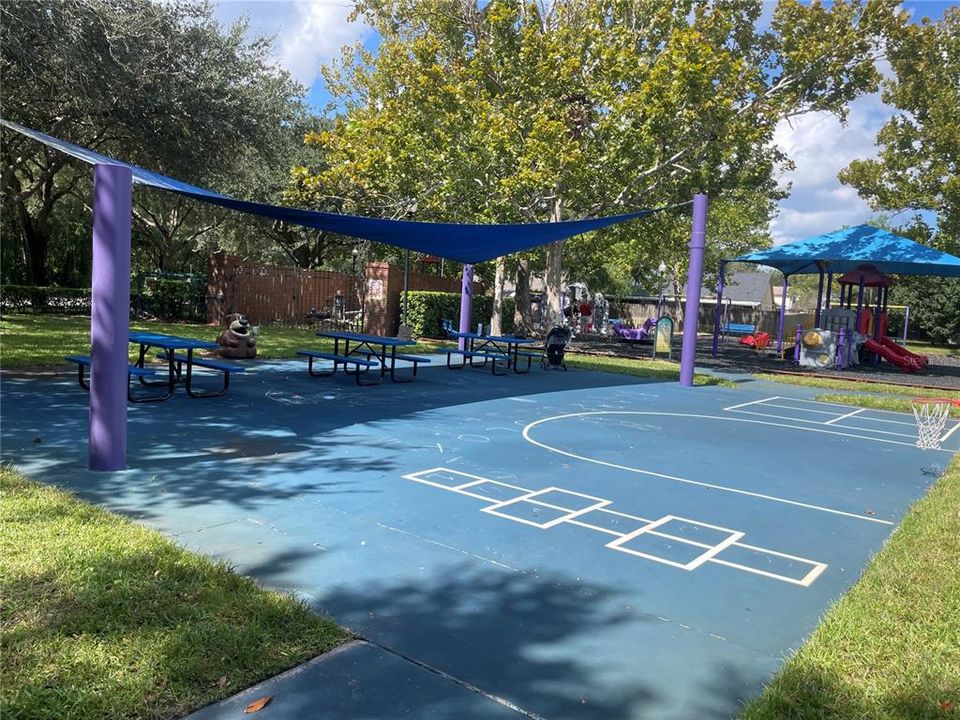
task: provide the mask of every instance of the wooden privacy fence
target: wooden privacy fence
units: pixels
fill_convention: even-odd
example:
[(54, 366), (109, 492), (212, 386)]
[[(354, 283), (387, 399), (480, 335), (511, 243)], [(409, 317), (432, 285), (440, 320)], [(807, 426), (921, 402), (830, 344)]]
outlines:
[(211, 257), (209, 263), (207, 305), (207, 320), (219, 324), (227, 314), (238, 312), (246, 315), (252, 324), (297, 326), (310, 322), (318, 317), (355, 316), (362, 310), (363, 294), (363, 278), (358, 275), (320, 270), (306, 270), (296, 267), (273, 266), (245, 262), (240, 258), (219, 254)]
[[(376, 334), (393, 335), (397, 332), (403, 287), (403, 269), (379, 262), (369, 262), (355, 274), (252, 263), (235, 256), (215, 254), (208, 261), (207, 321), (220, 324), (228, 313), (242, 313), (255, 325), (299, 326), (329, 319), (333, 321), (344, 320), (350, 328)], [(460, 293), (462, 280), (457, 275), (444, 277), (411, 270), (408, 275), (408, 290), (430, 290)], [(474, 283), (474, 294), (482, 293), (481, 285)]]

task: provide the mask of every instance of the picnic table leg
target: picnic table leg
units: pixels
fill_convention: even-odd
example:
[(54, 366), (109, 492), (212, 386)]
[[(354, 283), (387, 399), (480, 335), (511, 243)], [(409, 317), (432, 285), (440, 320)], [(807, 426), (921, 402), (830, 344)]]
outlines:
[(194, 398), (203, 398), (218, 397), (227, 393), (230, 385), (230, 371), (223, 370), (223, 384), (220, 390), (212, 392), (204, 392), (194, 391), (192, 385), (193, 359), (194, 348), (187, 348), (187, 362), (185, 388), (189, 397)]
[[(392, 346), (391, 350), (390, 367), (390, 375), (392, 382), (399, 383), (411, 382), (417, 376), (417, 367), (418, 363), (416, 361), (412, 362), (413, 368), (412, 373), (412, 377), (405, 379), (397, 379), (396, 374), (396, 346)], [(448, 356), (448, 362), (449, 360), (449, 354)]]

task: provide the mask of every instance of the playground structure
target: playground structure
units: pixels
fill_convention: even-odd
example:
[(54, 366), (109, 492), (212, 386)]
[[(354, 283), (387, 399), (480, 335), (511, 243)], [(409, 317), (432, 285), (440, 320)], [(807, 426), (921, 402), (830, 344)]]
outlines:
[[(786, 297), (791, 275), (818, 273), (819, 279), (813, 328), (796, 327), (792, 358), (795, 364), (816, 369), (846, 369), (856, 367), (862, 361), (877, 363), (884, 359), (905, 372), (919, 373), (927, 366), (928, 358), (909, 351), (888, 335), (889, 317), (889, 290), (893, 283), (892, 274), (949, 277), (960, 277), (960, 259), (881, 229), (864, 224), (741, 256), (730, 261), (720, 262), (712, 353), (715, 358), (719, 352), (725, 267), (728, 262), (742, 262), (766, 265), (780, 271), (784, 277), (781, 297)], [(777, 354), (783, 356), (785, 303), (781, 303), (776, 346)], [(835, 283), (839, 288), (839, 304), (834, 306), (832, 298)]]

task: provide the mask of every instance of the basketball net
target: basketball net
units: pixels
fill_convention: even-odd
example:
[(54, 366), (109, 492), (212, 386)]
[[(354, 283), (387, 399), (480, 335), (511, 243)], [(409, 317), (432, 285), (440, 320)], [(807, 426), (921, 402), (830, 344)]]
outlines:
[(940, 449), (940, 440), (950, 414), (950, 408), (954, 405), (960, 406), (960, 402), (953, 400), (949, 400), (925, 398), (920, 398), (912, 400), (912, 409), (917, 422), (918, 430), (918, 439), (915, 445), (922, 449)]

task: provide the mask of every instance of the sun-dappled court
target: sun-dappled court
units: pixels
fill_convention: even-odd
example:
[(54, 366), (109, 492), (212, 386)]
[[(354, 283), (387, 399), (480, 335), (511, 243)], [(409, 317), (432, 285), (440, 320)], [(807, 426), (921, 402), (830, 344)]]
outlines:
[[(129, 470), (104, 475), (86, 472), (87, 397), (70, 377), (5, 377), (2, 416), (5, 454), (35, 479), (61, 485), (159, 530), (186, 547), (224, 560), (267, 586), (296, 593), (362, 639), (272, 685), (276, 717), (341, 717), (359, 701), (371, 717), (387, 717), (399, 707), (418, 717), (460, 717), (727, 718), (735, 715), (814, 628), (823, 612), (851, 586), (909, 508), (936, 480), (960, 445), (960, 421), (950, 419), (939, 451), (919, 451), (911, 415), (817, 402), (812, 389), (745, 380), (735, 387), (682, 388), (674, 383), (575, 369), (496, 377), (480, 370), (425, 369), (413, 384), (358, 387), (347, 377), (308, 379), (302, 362), (256, 362), (225, 398), (208, 401), (175, 400), (151, 406), (129, 406)], [(227, 717), (244, 697), (200, 712), (202, 718)]]

